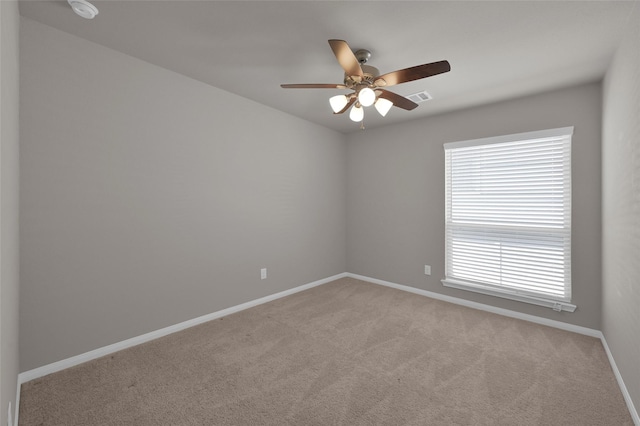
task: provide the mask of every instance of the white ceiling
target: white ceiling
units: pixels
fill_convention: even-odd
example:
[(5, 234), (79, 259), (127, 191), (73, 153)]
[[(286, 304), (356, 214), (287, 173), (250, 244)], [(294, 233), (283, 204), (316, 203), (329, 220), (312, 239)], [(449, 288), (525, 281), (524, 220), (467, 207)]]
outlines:
[(629, 14), (639, 1), (516, 1), (512, 2), (396, 1), (193, 1), (105, 0), (92, 2), (101, 11), (94, 20), (86, 20), (74, 14), (66, 1), (42, 1), (20, 0), (20, 12), (24, 16), (266, 105), (344, 133), (358, 131), (359, 125), (350, 121), (347, 114), (333, 115), (328, 104), (328, 97), (345, 91), (330, 89), (281, 89), (280, 83), (342, 83), (343, 73), (326, 41), (333, 38), (346, 40), (353, 49), (366, 48), (372, 52), (370, 63), (383, 73), (445, 59), (451, 63), (452, 72), (389, 88), (402, 96), (425, 90), (435, 97), (412, 111), (394, 108), (382, 119), (372, 107), (365, 110), (365, 125), (369, 128), (523, 95), (601, 79), (627, 25)]

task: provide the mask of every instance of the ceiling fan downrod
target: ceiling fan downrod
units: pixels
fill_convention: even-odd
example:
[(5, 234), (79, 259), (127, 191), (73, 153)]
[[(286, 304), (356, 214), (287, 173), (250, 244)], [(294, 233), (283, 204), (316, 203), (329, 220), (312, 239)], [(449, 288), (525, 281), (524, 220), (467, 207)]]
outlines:
[(355, 56), (358, 61), (361, 65), (366, 64), (371, 57), (371, 52), (368, 50), (364, 49), (360, 49), (355, 52)]

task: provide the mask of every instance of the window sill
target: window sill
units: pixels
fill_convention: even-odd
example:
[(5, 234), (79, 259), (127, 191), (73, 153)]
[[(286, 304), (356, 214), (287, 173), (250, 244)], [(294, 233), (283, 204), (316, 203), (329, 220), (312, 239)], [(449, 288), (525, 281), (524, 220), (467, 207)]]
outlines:
[(552, 300), (514, 293), (507, 291), (502, 291), (491, 288), (471, 284), (464, 282), (448, 279), (440, 280), (445, 287), (455, 288), (493, 296), (551, 308), (557, 312), (563, 311), (570, 312), (574, 312), (577, 306), (566, 302)]

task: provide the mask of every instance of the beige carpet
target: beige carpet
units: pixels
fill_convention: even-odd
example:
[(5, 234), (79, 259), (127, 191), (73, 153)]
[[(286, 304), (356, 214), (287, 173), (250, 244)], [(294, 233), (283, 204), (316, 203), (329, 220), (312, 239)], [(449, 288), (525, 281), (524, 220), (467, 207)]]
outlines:
[(356, 280), (346, 278), (280, 299), (24, 384), (21, 391), (20, 425), (457, 425), (633, 425), (601, 343), (597, 339), (483, 312)]

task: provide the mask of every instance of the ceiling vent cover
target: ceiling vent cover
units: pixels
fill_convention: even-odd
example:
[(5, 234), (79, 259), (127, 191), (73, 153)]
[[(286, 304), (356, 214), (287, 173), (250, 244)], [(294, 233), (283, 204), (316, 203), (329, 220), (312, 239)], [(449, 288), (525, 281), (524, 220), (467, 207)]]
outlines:
[(408, 95), (405, 97), (416, 103), (419, 103), (427, 101), (432, 99), (433, 97), (428, 92), (424, 91), (420, 92)]

